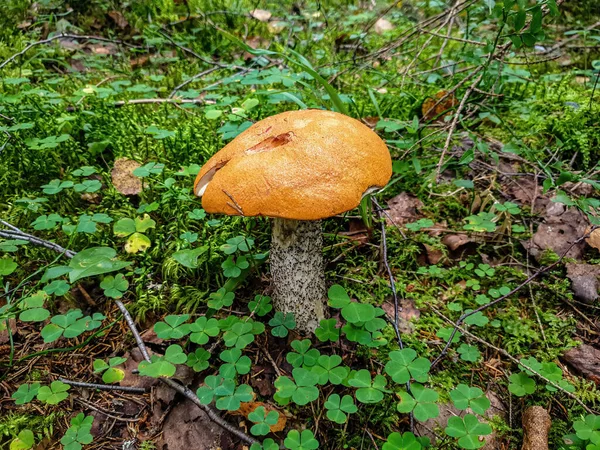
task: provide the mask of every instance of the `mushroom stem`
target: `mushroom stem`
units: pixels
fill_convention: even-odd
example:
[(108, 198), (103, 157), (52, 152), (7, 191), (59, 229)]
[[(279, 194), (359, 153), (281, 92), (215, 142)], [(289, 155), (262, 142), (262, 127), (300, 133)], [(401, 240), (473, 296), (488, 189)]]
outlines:
[(285, 313), (293, 313), (296, 321), (298, 331), (302, 333), (312, 333), (324, 317), (324, 302), (326, 295), (326, 289), (324, 275), (324, 265), (322, 251), (323, 240), (320, 221), (303, 221), (274, 218), (272, 225), (272, 236), (270, 258), (270, 264), (274, 290), (273, 295), (273, 300), (276, 310)]

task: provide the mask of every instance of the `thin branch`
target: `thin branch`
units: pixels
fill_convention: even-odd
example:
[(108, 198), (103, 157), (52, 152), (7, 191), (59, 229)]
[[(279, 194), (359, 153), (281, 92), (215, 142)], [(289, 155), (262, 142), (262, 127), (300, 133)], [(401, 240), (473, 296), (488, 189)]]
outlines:
[(117, 44), (123, 45), (132, 48), (142, 48), (119, 40), (110, 39), (97, 36), (83, 35), (78, 35), (61, 33), (46, 39), (34, 42), (28, 45), (21, 51), (15, 54), (7, 59), (0, 65), (0, 69), (24, 54), (32, 48), (39, 45), (46, 44), (58, 39), (92, 40)]
[(13, 226), (2, 220), (0, 220), (0, 223), (7, 227), (12, 229), (12, 231), (6, 230), (0, 230), (0, 237), (8, 239), (16, 239), (25, 240), (36, 245), (41, 246), (53, 250), (57, 252), (62, 253), (69, 258), (72, 258), (76, 253), (61, 246), (53, 242), (45, 240), (29, 234), (23, 232), (17, 228)]
[(184, 104), (200, 104), (204, 103), (204, 99), (189, 99), (167, 98), (153, 98), (149, 99), (136, 99), (120, 101), (113, 103), (113, 107), (120, 107), (128, 105), (153, 104), (171, 104), (175, 105)]
[(144, 388), (131, 387), (127, 386), (112, 385), (108, 385), (92, 383), (82, 382), (70, 380), (59, 376), (58, 380), (64, 383), (72, 386), (85, 388), (102, 390), (109, 391), (119, 391), (138, 394), (143, 394), (149, 391)]
[(466, 103), (469, 97), (481, 80), (483, 76), (482, 72), (474, 81), (465, 93), (457, 109), (452, 121), (449, 132), (438, 163), (436, 171), (436, 175), (435, 179), (438, 180), (440, 176), (445, 157), (450, 147), (451, 141), (462, 112), (466, 105)]
[(221, 67), (216, 66), (209, 69), (203, 71), (193, 76), (180, 84), (173, 89), (168, 98), (173, 98), (175, 95), (180, 89), (202, 77), (211, 73), (219, 69)]

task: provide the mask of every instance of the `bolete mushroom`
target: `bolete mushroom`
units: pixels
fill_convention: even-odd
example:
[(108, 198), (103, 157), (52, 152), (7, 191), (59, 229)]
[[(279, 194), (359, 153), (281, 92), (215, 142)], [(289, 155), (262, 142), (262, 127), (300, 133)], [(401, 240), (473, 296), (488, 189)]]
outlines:
[(282, 113), (259, 121), (243, 132), (210, 159), (200, 170), (194, 185), (195, 194), (202, 197), (202, 205), (206, 212), (245, 216), (261, 216), (273, 218), (270, 263), (273, 287), (273, 300), (276, 310), (294, 314), (298, 330), (305, 333), (312, 332), (323, 318), (326, 293), (322, 244), (321, 220), (351, 210), (359, 204), (364, 195), (386, 186), (391, 176), (391, 159), (386, 144), (370, 129), (359, 121), (338, 113), (320, 110), (302, 110)]

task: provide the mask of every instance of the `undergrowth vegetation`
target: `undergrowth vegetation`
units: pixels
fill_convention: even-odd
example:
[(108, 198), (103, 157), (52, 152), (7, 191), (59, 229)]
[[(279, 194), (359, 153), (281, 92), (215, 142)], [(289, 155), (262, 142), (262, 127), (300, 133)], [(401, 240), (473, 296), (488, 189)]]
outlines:
[[(594, 382), (566, 365), (562, 355), (583, 343), (597, 345), (597, 307), (575, 295), (564, 263), (598, 263), (598, 247), (584, 243), (598, 223), (598, 162), (600, 158), (599, 53), (600, 32), (591, 26), (600, 16), (594, 2), (561, 3), (554, 0), (355, 2), (265, 2), (198, 0), (91, 1), (77, 2), (14, 0), (0, 6), (0, 387), (0, 447), (25, 450), (39, 444), (77, 450), (87, 445), (162, 448), (161, 428), (172, 406), (150, 401), (148, 380), (172, 378), (189, 387), (198, 405), (241, 433), (226, 448), (276, 449), (355, 448), (519, 448), (523, 439), (522, 417), (528, 406), (541, 405), (551, 413), (550, 448), (600, 448), (600, 394)], [(393, 161), (392, 181), (357, 209), (323, 222), (329, 311), (313, 336), (298, 335), (294, 317), (273, 310), (268, 272), (270, 229), (268, 218), (207, 215), (191, 187), (200, 168), (221, 147), (257, 121), (283, 111), (307, 108), (331, 109), (361, 119), (387, 141)], [(540, 242), (535, 236), (546, 222), (568, 230)], [(149, 358), (134, 358), (136, 326), (150, 350)], [(565, 223), (549, 222), (551, 208), (562, 208)]]

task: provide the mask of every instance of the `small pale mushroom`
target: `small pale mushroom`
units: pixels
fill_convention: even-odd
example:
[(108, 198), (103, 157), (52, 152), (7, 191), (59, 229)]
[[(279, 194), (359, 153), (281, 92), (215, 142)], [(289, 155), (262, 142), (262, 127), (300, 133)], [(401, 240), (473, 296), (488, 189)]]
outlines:
[(391, 158), (386, 144), (369, 128), (357, 120), (335, 112), (316, 110), (304, 110), (282, 113), (259, 121), (242, 133), (211, 158), (200, 170), (194, 185), (195, 194), (202, 197), (203, 208), (210, 213), (247, 216), (261, 216), (273, 218), (270, 263), (273, 287), (273, 302), (277, 311), (294, 314), (299, 332), (312, 333), (324, 317), (326, 290), (322, 249), (323, 243), (321, 220), (350, 210), (358, 206), (364, 195), (384, 187), (390, 179), (392, 171)]

